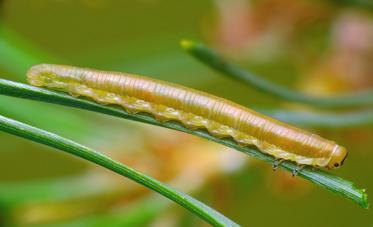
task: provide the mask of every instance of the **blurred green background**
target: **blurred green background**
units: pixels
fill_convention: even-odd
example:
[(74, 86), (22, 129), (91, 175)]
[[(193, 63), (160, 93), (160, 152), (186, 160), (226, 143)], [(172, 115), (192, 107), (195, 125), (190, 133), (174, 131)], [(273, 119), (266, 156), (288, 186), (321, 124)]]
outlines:
[[(315, 95), (330, 95), (373, 88), (373, 26), (372, 5), (368, 2), (338, 1), (282, 0), (214, 0), (198, 1), (144, 0), (124, 1), (102, 0), (34, 0), (30, 1), (12, 0), (0, 0), (0, 77), (25, 83), (25, 73), (31, 65), (41, 63), (56, 63), (141, 74), (199, 89), (234, 101), (246, 106), (273, 109), (305, 110), (311, 112), (321, 111), (307, 106), (291, 104), (259, 92), (243, 84), (219, 75), (192, 58), (179, 47), (179, 41), (185, 38), (203, 41), (236, 63), (274, 82)], [(243, 226), (373, 226), (373, 213), (320, 188), (280, 171), (272, 172), (271, 166), (249, 158), (245, 155), (199, 139), (166, 130), (60, 106), (0, 96), (0, 114), (56, 133), (108, 154), (129, 165), (191, 194)], [(186, 211), (141, 187), (85, 162), (48, 148), (4, 133), (0, 133), (0, 225), (9, 226), (206, 226), (203, 222)], [(370, 192), (373, 185), (372, 175), (373, 171), (373, 129), (368, 127), (308, 129), (346, 146), (351, 153), (344, 167), (333, 172), (351, 180)], [(198, 157), (205, 152), (210, 153), (203, 160)], [(193, 177), (198, 179), (196, 183), (189, 182)], [(229, 162), (221, 162), (222, 157)]]

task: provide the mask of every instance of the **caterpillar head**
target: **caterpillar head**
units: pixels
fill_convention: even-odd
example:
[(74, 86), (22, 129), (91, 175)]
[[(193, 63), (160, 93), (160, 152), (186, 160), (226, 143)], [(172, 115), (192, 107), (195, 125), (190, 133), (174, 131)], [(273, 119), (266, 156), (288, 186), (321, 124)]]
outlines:
[(339, 167), (343, 165), (344, 162), (347, 157), (348, 153), (346, 149), (346, 148), (342, 147), (344, 146), (335, 145), (332, 153), (331, 158), (328, 163), (327, 168), (330, 169), (334, 169)]

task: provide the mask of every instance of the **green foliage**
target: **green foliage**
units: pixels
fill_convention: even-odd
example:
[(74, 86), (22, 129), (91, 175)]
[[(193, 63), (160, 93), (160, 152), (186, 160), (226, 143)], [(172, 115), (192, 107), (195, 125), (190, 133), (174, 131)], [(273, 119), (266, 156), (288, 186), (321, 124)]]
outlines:
[(126, 166), (119, 162), (115, 161), (101, 153), (95, 151), (70, 140), (69, 140), (57, 135), (28, 125), (2, 116), (0, 116), (0, 130), (21, 137), (61, 150), (84, 159), (113, 171), (155, 191), (172, 200), (194, 213), (209, 223), (215, 226), (236, 226), (238, 225), (221, 214), (195, 199), (154, 179)]
[(338, 108), (362, 106), (366, 105), (373, 106), (373, 90), (370, 90), (358, 93), (350, 94), (337, 97), (317, 97), (304, 94), (273, 83), (262, 78), (235, 65), (228, 62), (212, 50), (206, 47), (205, 45), (188, 40), (181, 41), (182, 48), (183, 48), (194, 57), (205, 64), (226, 76), (236, 79), (254, 87), (260, 91), (288, 101), (314, 105), (320, 107)]
[(266, 109), (255, 109), (258, 111), (267, 115), (269, 115), (275, 118), (288, 123), (304, 127), (330, 128), (340, 129), (343, 128), (350, 128), (362, 126), (365, 127), (373, 127), (373, 110), (359, 110), (353, 111), (346, 113), (328, 113), (324, 112), (320, 113), (300, 111), (293, 111), (277, 109), (272, 110)]

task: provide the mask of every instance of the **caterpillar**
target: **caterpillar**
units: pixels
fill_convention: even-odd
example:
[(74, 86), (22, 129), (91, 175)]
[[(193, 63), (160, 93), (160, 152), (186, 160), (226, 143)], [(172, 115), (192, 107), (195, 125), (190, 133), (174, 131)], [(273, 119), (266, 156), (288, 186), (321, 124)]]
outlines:
[(180, 122), (186, 127), (193, 130), (198, 129), (205, 129), (212, 135), (218, 137), (229, 137), (239, 144), (245, 146), (255, 146), (262, 152), (272, 155), (277, 160), (289, 160), (295, 162), (299, 165), (308, 165), (333, 169), (341, 166), (348, 154), (346, 149), (332, 141), (323, 138), (317, 135), (279, 121), (225, 99), (179, 85), (141, 76), (118, 72), (109, 72), (92, 69), (61, 65), (41, 64), (31, 67), (27, 73), (28, 80), (31, 85), (67, 92), (74, 96), (82, 96), (90, 98), (99, 103), (119, 105), (130, 113), (144, 112), (153, 115), (157, 120), (164, 121), (172, 120)]

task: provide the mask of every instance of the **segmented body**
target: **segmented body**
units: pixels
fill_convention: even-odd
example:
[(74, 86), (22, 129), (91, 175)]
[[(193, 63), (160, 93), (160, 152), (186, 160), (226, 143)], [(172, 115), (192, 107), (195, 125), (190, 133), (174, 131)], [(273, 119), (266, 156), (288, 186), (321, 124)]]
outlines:
[(199, 91), (174, 84), (140, 76), (117, 72), (108, 72), (70, 66), (52, 65), (45, 64), (32, 67), (27, 74), (30, 84), (64, 91), (76, 96), (83, 96), (91, 98), (100, 103), (121, 105), (126, 111), (133, 113), (144, 112), (152, 114), (158, 120), (172, 120), (180, 122), (190, 129), (204, 128), (211, 134), (218, 137), (231, 137), (238, 143), (244, 145), (254, 145), (263, 152), (272, 155), (277, 158), (294, 161), (300, 164), (328, 167), (334, 155), (341, 155), (339, 151), (344, 148), (329, 140), (324, 139), (319, 136), (276, 120), (227, 100)]

